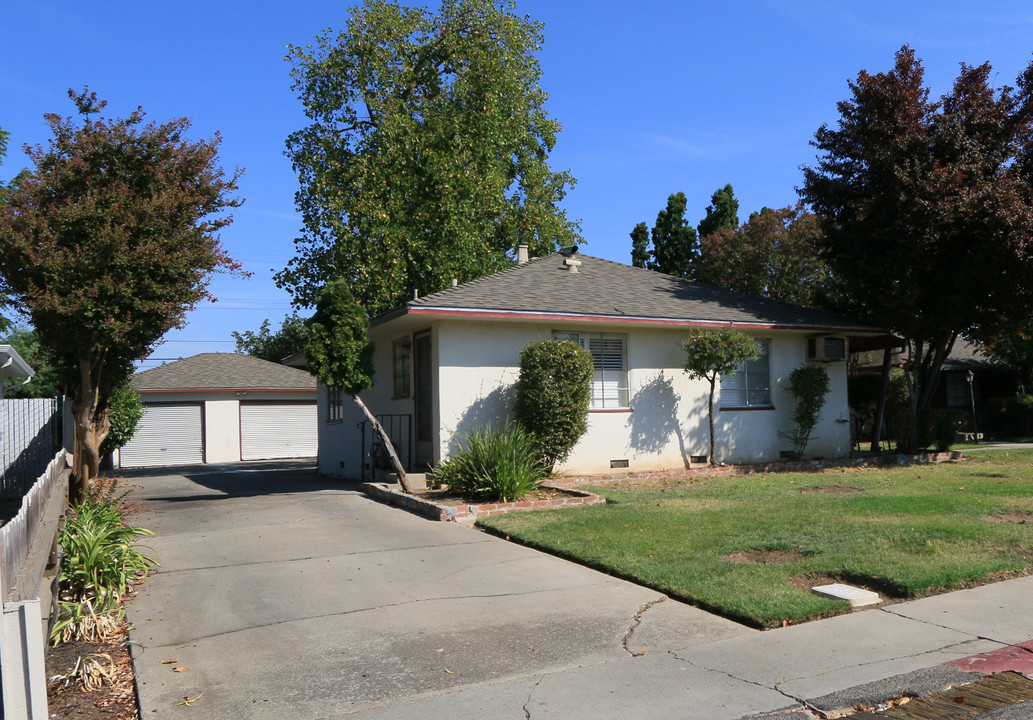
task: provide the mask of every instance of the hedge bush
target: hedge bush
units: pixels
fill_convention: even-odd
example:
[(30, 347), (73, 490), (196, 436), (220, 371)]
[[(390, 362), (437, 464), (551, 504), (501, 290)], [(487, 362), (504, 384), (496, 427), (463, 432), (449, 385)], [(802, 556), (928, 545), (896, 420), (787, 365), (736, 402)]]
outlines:
[(587, 419), (594, 368), (591, 354), (576, 343), (568, 341), (547, 340), (527, 345), (520, 355), (520, 372), (516, 387), (514, 411), (517, 421), (536, 438), (544, 464), (548, 472), (568, 457), (573, 448), (587, 430)]

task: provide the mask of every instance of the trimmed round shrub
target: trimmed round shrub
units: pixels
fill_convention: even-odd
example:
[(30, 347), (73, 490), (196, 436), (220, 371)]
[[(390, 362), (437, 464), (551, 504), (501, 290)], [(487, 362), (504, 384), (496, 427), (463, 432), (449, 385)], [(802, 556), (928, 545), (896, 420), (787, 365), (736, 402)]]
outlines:
[(527, 345), (520, 355), (520, 372), (516, 387), (514, 410), (517, 421), (536, 438), (542, 458), (548, 472), (568, 457), (573, 448), (587, 430), (588, 409), (591, 398), (591, 385), (594, 369), (591, 354), (572, 341), (547, 340)]

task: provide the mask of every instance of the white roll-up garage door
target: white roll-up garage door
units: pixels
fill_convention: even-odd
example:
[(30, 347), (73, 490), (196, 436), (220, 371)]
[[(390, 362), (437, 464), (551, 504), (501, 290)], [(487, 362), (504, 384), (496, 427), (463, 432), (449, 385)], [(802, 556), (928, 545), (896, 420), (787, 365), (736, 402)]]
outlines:
[(316, 457), (318, 450), (317, 408), (315, 402), (299, 403), (273, 403), (245, 402), (240, 405), (241, 439), (241, 460), (249, 460)]
[(197, 464), (204, 462), (203, 430), (203, 414), (201, 404), (184, 404), (180, 405), (146, 405), (135, 435), (121, 450), (121, 468)]

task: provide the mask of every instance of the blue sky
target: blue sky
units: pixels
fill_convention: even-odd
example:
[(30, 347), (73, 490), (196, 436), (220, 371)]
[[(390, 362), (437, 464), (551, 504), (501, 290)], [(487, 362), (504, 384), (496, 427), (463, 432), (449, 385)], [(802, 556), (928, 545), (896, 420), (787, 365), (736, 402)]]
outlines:
[[(517, 11), (545, 22), (542, 87), (551, 95), (547, 108), (564, 126), (550, 160), (555, 169), (570, 169), (578, 181), (564, 204), (571, 217), (581, 219), (586, 254), (629, 263), (631, 229), (642, 220), (651, 226), (670, 193), (686, 193), (691, 224), (699, 223), (714, 190), (731, 182), (740, 201), (740, 219), (764, 206), (781, 207), (795, 202), (801, 165), (814, 163), (810, 141), (820, 124), (837, 122), (836, 102), (848, 97), (847, 81), (863, 69), (874, 72), (890, 69), (894, 52), (907, 42), (923, 60), (935, 96), (948, 90), (961, 62), (994, 65), (997, 85), (1011, 84), (1033, 56), (1033, 6), (1026, 2), (843, 2), (839, 0), (732, 0), (721, 3), (518, 0)], [(219, 302), (203, 305), (189, 315), (187, 328), (172, 332), (143, 367), (201, 352), (233, 351), (232, 331), (254, 330), (268, 317), (275, 328), (290, 310), (289, 296), (276, 288), (271, 276), (291, 258), (300, 223), (292, 203), (297, 181), (283, 152), (285, 136), (305, 123), (290, 84), (286, 45), (308, 43), (320, 30), (345, 26), (350, 4), (326, 1), (225, 3), (215, 0), (168, 3), (36, 0), (7, 5), (0, 26), (0, 125), (13, 135), (0, 175), (5, 182), (27, 163), (20, 146), (47, 142), (44, 112), (73, 113), (65, 91), (86, 85), (109, 101), (108, 114), (124, 115), (140, 104), (153, 121), (181, 115), (192, 119), (194, 138), (222, 132), (221, 161), (226, 168), (244, 167), (240, 194), (246, 201), (222, 236), (223, 246), (253, 274), (249, 280), (218, 275), (210, 286)]]

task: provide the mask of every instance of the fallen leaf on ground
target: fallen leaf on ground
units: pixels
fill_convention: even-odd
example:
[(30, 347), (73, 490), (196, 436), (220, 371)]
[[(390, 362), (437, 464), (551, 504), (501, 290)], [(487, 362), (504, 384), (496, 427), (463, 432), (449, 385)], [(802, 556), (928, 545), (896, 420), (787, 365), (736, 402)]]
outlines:
[(189, 671), (188, 670), (188, 668), (184, 667), (175, 667), (177, 668), (173, 668), (173, 672), (180, 673)]
[(161, 664), (173, 664), (179, 662), (177, 658), (171, 658), (161, 661)]
[(185, 706), (190, 707), (195, 702), (200, 699), (203, 694), (203, 690), (197, 697), (191, 698), (185, 696), (184, 700), (176, 703), (177, 706)]

